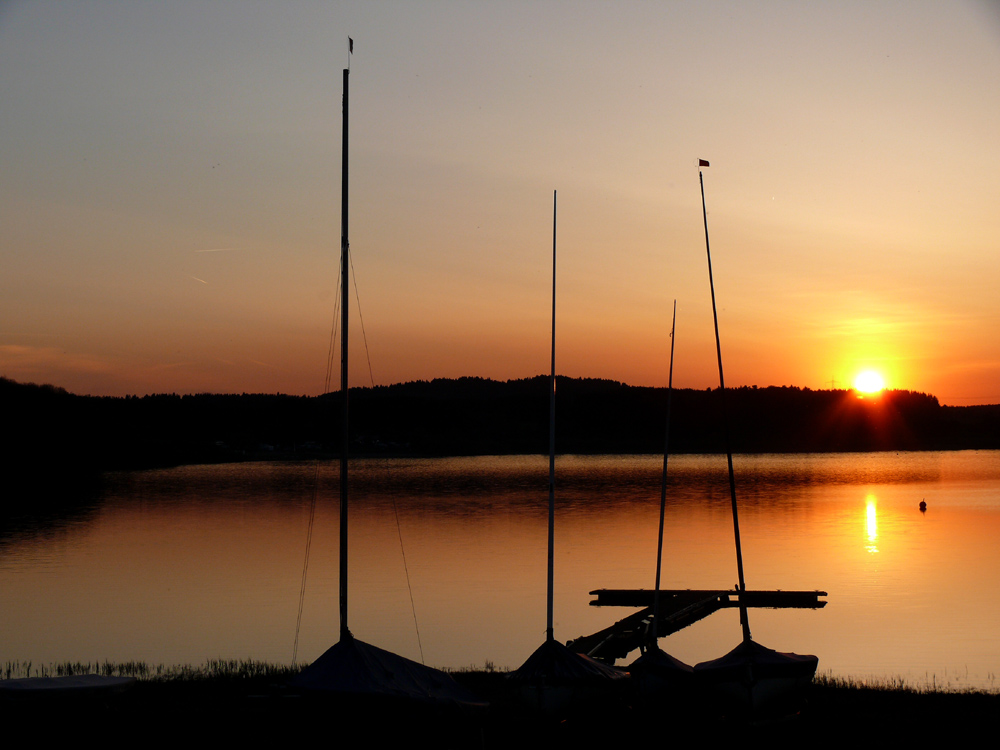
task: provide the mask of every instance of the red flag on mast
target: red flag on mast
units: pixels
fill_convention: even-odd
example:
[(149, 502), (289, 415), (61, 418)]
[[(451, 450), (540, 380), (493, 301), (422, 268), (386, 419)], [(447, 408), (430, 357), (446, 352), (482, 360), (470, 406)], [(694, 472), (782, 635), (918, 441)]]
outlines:
[(703, 159), (699, 159), (699, 167), (706, 167), (710, 166), (709, 161)]

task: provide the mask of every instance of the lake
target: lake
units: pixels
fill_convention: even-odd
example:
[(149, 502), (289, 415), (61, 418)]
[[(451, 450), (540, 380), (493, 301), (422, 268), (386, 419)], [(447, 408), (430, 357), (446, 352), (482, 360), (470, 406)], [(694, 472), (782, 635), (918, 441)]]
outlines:
[[(195, 665), (216, 657), (291, 662), (312, 497), (316, 497), (316, 514), (298, 649), (299, 660), (311, 661), (338, 638), (338, 471), (335, 462), (229, 464), (107, 474), (90, 504), (60, 521), (28, 525), (0, 536), (0, 662), (125, 661)], [(752, 589), (827, 590), (828, 606), (818, 610), (749, 610), (754, 640), (779, 650), (818, 654), (821, 672), (859, 677), (901, 677), (916, 685), (994, 688), (1000, 663), (1000, 451), (739, 455), (735, 457), (747, 586)], [(547, 460), (543, 455), (438, 459), (370, 459), (351, 462), (350, 628), (362, 640), (438, 667), (518, 666), (545, 637)], [(555, 636), (563, 641), (599, 630), (635, 610), (590, 607), (588, 591), (599, 588), (653, 588), (662, 456), (560, 456), (557, 460)], [(663, 588), (733, 588), (737, 579), (725, 456), (690, 455), (671, 457), (664, 548)], [(740, 641), (738, 611), (720, 612), (660, 642), (667, 651), (690, 663), (718, 657)]]

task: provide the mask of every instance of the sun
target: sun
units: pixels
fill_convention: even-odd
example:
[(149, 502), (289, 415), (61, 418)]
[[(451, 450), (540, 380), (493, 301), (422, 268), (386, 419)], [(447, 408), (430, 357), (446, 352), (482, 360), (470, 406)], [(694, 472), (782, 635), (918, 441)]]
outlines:
[(858, 392), (871, 394), (879, 392), (885, 388), (885, 381), (881, 374), (872, 370), (866, 370), (858, 374), (854, 381), (854, 387)]

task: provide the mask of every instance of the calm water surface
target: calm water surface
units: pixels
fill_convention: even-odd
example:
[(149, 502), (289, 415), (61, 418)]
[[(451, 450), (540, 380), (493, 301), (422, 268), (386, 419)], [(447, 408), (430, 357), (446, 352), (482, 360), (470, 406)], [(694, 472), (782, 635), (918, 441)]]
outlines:
[[(90, 508), (58, 523), (29, 527), (0, 537), (0, 661), (141, 660), (157, 663), (201, 663), (210, 658), (250, 658), (290, 663), (312, 496), (318, 499), (298, 658), (310, 661), (337, 639), (338, 534), (337, 467), (329, 464), (256, 463), (110, 474)], [(826, 590), (829, 603), (823, 610), (750, 610), (754, 639), (774, 648), (818, 654), (822, 671), (855, 676), (901, 676), (916, 684), (995, 687), (1000, 661), (1000, 451), (739, 456), (735, 457), (748, 587)], [(437, 666), (519, 665), (544, 637), (547, 475), (545, 456), (352, 462), (350, 627), (358, 637), (418, 660)], [(562, 641), (598, 630), (633, 610), (589, 607), (590, 589), (653, 587), (661, 458), (644, 456), (566, 457), (557, 459), (555, 636)], [(671, 458), (663, 584), (666, 588), (731, 588), (737, 578), (724, 456), (680, 456)], [(691, 663), (720, 656), (741, 637), (736, 610), (721, 612), (661, 642), (665, 649)]]

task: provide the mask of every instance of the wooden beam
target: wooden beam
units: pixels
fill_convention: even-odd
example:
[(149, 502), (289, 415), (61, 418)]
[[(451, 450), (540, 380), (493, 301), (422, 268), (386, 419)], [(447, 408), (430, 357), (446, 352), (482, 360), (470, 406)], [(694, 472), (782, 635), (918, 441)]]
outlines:
[[(818, 598), (829, 595), (824, 591), (747, 590), (743, 595), (747, 606), (771, 608), (822, 608), (826, 603)], [(596, 600), (590, 602), (591, 606), (615, 606), (648, 607), (653, 605), (654, 590), (641, 589), (599, 589), (590, 592), (590, 596), (597, 596)], [(740, 593), (735, 590), (671, 590), (660, 590), (661, 602), (697, 600), (716, 595), (723, 602), (722, 606), (739, 606)]]
[[(645, 644), (652, 619), (653, 590), (601, 589), (589, 592), (598, 599), (591, 602), (591, 606), (621, 606), (642, 607), (642, 609), (593, 634), (569, 641), (567, 645), (576, 651), (612, 664)], [(680, 630), (706, 617), (720, 609), (740, 606), (740, 593), (735, 590), (660, 590), (660, 613), (656, 637), (664, 637)], [(771, 608), (822, 608), (828, 603), (818, 598), (827, 594), (821, 591), (748, 591), (743, 594), (745, 606)]]

